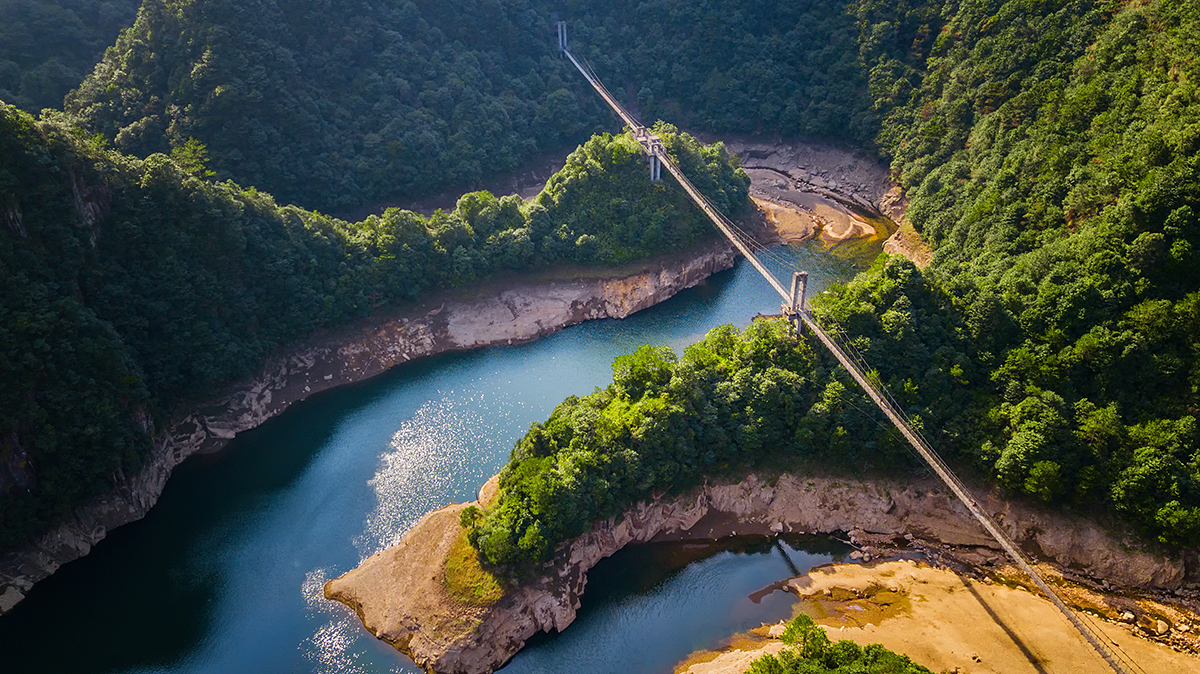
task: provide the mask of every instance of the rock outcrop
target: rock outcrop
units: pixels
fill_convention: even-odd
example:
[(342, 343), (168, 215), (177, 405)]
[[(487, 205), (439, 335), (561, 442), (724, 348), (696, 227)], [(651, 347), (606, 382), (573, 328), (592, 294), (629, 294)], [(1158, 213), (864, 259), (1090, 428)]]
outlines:
[(907, 201), (891, 176), (885, 163), (861, 152), (822, 143), (771, 144), (731, 140), (726, 143), (727, 148), (738, 156), (752, 181), (751, 194), (755, 199), (789, 207), (794, 213), (778, 222), (782, 240), (793, 242), (818, 234), (827, 244), (873, 234), (878, 221), (867, 222), (863, 216), (883, 217), (897, 227), (883, 243), (884, 253), (904, 256), (923, 269), (932, 261), (933, 253), (907, 219)]
[[(560, 631), (573, 622), (592, 566), (630, 543), (669, 539), (709, 539), (732, 533), (806, 532), (811, 533), (856, 532), (899, 537), (907, 535), (933, 545), (964, 546), (1001, 554), (962, 506), (935, 481), (865, 481), (785, 475), (770, 483), (751, 475), (740, 483), (707, 485), (681, 497), (639, 504), (622, 516), (598, 523), (590, 532), (561, 546), (555, 562), (544, 567), (536, 579), (514, 589), (494, 607), (465, 607), (451, 600), (442, 587), (444, 552), (459, 534), (458, 513), (465, 505), (450, 506), (426, 516), (405, 535), (402, 542), (367, 559), (356, 569), (326, 584), (325, 596), (352, 606), (372, 633), (395, 646), (428, 671), (444, 674), (480, 674), (500, 668), (538, 631)], [(1184, 560), (1167, 558), (1129, 538), (1118, 536), (1087, 520), (982, 495), (977, 500), (1015, 541), (1030, 551), (1075, 573), (1127, 587), (1177, 589), (1185, 582)]]
[(335, 334), (316, 337), (267, 362), (259, 375), (172, 424), (155, 439), (154, 451), (138, 474), (124, 478), (117, 489), (75, 511), (62, 526), (20, 550), (0, 558), (0, 614), (10, 610), (32, 586), (65, 563), (83, 556), (113, 528), (141, 518), (156, 502), (174, 468), (193, 453), (217, 451), (238, 433), (260, 425), (295, 402), (321, 391), (370, 378), (404, 362), (444, 352), (531, 340), (592, 318), (622, 318), (667, 299), (716, 272), (732, 267), (737, 255), (726, 242), (716, 242), (688, 252), (651, 260), (638, 270), (618, 276), (573, 279), (523, 284), (480, 299), (441, 301), (406, 313), (364, 322)]

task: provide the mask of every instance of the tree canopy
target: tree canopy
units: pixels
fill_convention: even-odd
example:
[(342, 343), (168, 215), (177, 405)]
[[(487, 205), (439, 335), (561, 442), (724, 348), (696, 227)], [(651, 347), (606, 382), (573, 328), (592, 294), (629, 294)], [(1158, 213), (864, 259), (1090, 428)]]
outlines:
[[(937, 251), (927, 271), (890, 259), (812, 302), (818, 319), (839, 327), (936, 447), (957, 467), (996, 482), (1012, 495), (1123, 519), (1149, 538), (1171, 546), (1193, 546), (1200, 537), (1200, 279), (1195, 272), (1200, 234), (1200, 98), (1196, 86), (1200, 7), (1162, 0), (1136, 4), (1097, 1), (959, 0), (901, 3), (860, 0), (849, 5), (859, 24), (859, 54), (880, 126), (877, 137), (910, 201), (909, 218)], [(586, 398), (568, 400), (516, 445), (494, 506), (463, 520), (484, 557), (495, 564), (520, 566), (547, 559), (560, 542), (650, 496), (692, 487), (706, 475), (739, 475), (756, 466), (790, 464), (858, 472), (904, 465), (894, 437), (877, 429), (871, 404), (804, 341), (794, 344), (758, 324), (739, 337), (721, 327), (680, 358), (649, 347), (615, 361), (613, 385)], [(744, 348), (759, 354), (768, 334), (771, 358), (739, 360)]]
[[(1199, 360), (1200, 71), (1200, 7), (1170, 0), (860, 0), (778, 3), (719, 0), (547, 4), (533, 0), (454, 2), (144, 0), (136, 20), (66, 101), (68, 112), (37, 120), (5, 106), (0, 144), (0, 262), (9, 280), (1, 324), (6, 380), (23, 383), (0, 394), (0, 481), (8, 498), (1, 514), (41, 508), (29, 521), (49, 521), (74, 499), (135, 468), (164, 403), (202, 394), (253, 367), (265, 352), (308, 331), (495, 271), (564, 262), (612, 263), (694, 241), (709, 229), (676, 189), (648, 183), (635, 143), (625, 136), (584, 137), (613, 118), (554, 51), (553, 19), (568, 19), (574, 45), (638, 115), (673, 119), (695, 130), (826, 136), (872, 148), (888, 160), (910, 202), (909, 219), (937, 251), (928, 270), (888, 259), (815, 305), (822, 319), (839, 324), (945, 456), (1023, 497), (1117, 516), (1167, 545), (1188, 545), (1200, 537)], [(519, 444), (504, 480), (512, 496), (471, 522), (475, 540), (494, 561), (541, 558), (562, 537), (656, 490), (679, 488), (708, 471), (740, 471), (773, 453), (804, 458), (835, 451), (845, 465), (895, 467), (891, 438), (854, 406), (865, 403), (819, 354), (756, 326), (739, 337), (722, 328), (678, 360), (653, 349), (623, 359), (610, 389), (569, 402)], [(468, 185), (544, 151), (583, 144), (535, 200), (469, 192), (454, 210), (427, 217), (396, 209), (354, 224), (274, 201), (331, 209)], [(745, 204), (746, 177), (723, 154), (660, 125), (671, 151), (700, 187), (731, 214)], [(0, 39), (0, 89), (32, 102), (24, 83), (46, 54), (18, 62)], [(739, 344), (770, 344), (780, 363), (741, 360)], [(12, 495), (24, 489), (60, 494), (42, 502)], [(48, 467), (56, 452), (67, 458), (61, 476)]]
[[(229, 182), (206, 182), (204, 147), (194, 140), (173, 157), (155, 153), (143, 160), (116, 153), (56, 114), (40, 120), (0, 103), (0, 272), (7, 281), (0, 297), (0, 375), (7, 384), (0, 393), (0, 547), (10, 546), (62, 516), (75, 504), (138, 469), (161, 422), (182, 403), (200, 401), (226, 383), (251, 373), (269, 353), (321, 326), (336, 325), (418, 297), (430, 290), (475, 282), (495, 272), (562, 264), (618, 263), (688, 246), (713, 233), (701, 214), (680, 208), (686, 197), (678, 187), (646, 181), (645, 158), (630, 136), (595, 136), (569, 156), (565, 167), (533, 201), (476, 191), (463, 196), (454, 210), (426, 216), (396, 209), (354, 224), (277, 202), (267, 194)], [(734, 214), (747, 208), (747, 177), (719, 145), (703, 147), (689, 136), (660, 125), (666, 146), (692, 178), (723, 196), (722, 206)]]
[[(193, 138), (207, 146), (216, 176), (270, 192), (280, 201), (335, 212), (477, 184), (482, 177), (510, 172), (539, 153), (569, 149), (599, 129), (620, 126), (569, 64), (557, 55), (553, 21), (562, 3), (537, 0), (442, 1), (319, 0), (194, 1), (144, 0), (133, 27), (124, 32), (87, 79), (66, 98), (66, 109), (125, 152), (144, 157), (154, 152), (167, 153)], [(611, 87), (649, 119), (669, 119), (701, 131), (787, 132), (870, 140), (873, 128), (863, 80), (855, 66), (853, 20), (840, 1), (754, 2), (621, 2), (569, 5), (567, 17), (584, 57), (596, 63)]]
[(865, 648), (848, 639), (832, 642), (827, 633), (808, 616), (801, 614), (789, 622), (780, 638), (788, 647), (777, 655), (765, 654), (752, 662), (745, 674), (929, 674), (931, 670), (910, 661), (908, 657), (888, 650), (879, 644), (869, 644)]
[(77, 87), (116, 39), (120, 31), (133, 23), (140, 0), (6, 0), (0, 4), (0, 99), (28, 111), (35, 112), (45, 108), (61, 109), (65, 95)]

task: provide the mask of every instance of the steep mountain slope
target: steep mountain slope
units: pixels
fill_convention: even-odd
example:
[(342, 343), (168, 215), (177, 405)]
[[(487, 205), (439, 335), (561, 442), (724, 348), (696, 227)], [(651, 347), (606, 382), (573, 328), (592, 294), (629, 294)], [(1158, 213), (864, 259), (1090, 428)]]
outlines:
[[(687, 199), (680, 189), (647, 182), (641, 148), (630, 136), (597, 136), (576, 151), (533, 202), (481, 192), (464, 195), (455, 211), (427, 217), (394, 209), (360, 223), (349, 223), (294, 207), (279, 207), (270, 196), (232, 184), (204, 182), (161, 153), (139, 160), (108, 150), (55, 117), (38, 121), (8, 105), (1, 108), (0, 118), (0, 273), (8, 280), (0, 297), (0, 446), (0, 547), (10, 546), (59, 519), (83, 499), (107, 488), (123, 472), (136, 471), (163, 414), (212, 394), (217, 387), (249, 372), (271, 351), (322, 326), (341, 324), (386, 305), (416, 298), (427, 290), (471, 283), (495, 271), (565, 263), (615, 263), (686, 246), (713, 233), (701, 215), (682, 208)], [(667, 145), (687, 170), (732, 214), (747, 208), (747, 178), (718, 146), (704, 147), (663, 127)], [(194, 153), (186, 163), (196, 174), (205, 172)]]
[(120, 31), (133, 23), (140, 0), (5, 0), (0, 6), (0, 98), (28, 111), (36, 111), (46, 108), (62, 109), (64, 96), (76, 87), (104, 55), (105, 49), (115, 41)]
[[(356, 225), (286, 206), (252, 189), (204, 182), (204, 142), (216, 174), (280, 191), (281, 198), (333, 209), (470, 182), (612, 121), (553, 53), (551, 6), (529, 1), (391, 4), (359, 0), (298, 3), (146, 0), (133, 27), (68, 101), (87, 131), (5, 110), (0, 182), (6, 276), (12, 277), (5, 366), (20, 386), (5, 392), (0, 437), (8, 498), (31, 485), (86, 485), (29, 516), (45, 522), (116, 470), (133, 470), (157, 403), (206, 392), (293, 336), (458, 279), (558, 260), (611, 261), (698, 236), (702, 224), (677, 220), (690, 210), (668, 192), (649, 192), (635, 146), (620, 137), (590, 141), (533, 204), (468, 194), (455, 212), (427, 219), (397, 210)], [(890, 260), (822, 300), (817, 310), (840, 324), (941, 450), (1014, 493), (1122, 518), (1167, 544), (1187, 544), (1200, 534), (1200, 342), (1200, 280), (1196, 273), (1200, 199), (1199, 10), (1187, 3), (1096, 0), (858, 0), (848, 3), (659, 2), (567, 7), (579, 49), (645, 115), (663, 114), (706, 129), (831, 135), (874, 146), (888, 157), (911, 202), (910, 219), (938, 251), (928, 271)], [(558, 463), (625, 471), (615, 497), (629, 499), (679, 474), (704, 472), (645, 443), (663, 436), (715, 470), (741, 470), (768, 449), (841, 460), (846, 470), (895, 470), (904, 456), (895, 438), (861, 410), (870, 408), (817, 351), (790, 371), (751, 356), (779, 348), (780, 335), (721, 333), (693, 356), (637, 355), (635, 384), (564, 404), (547, 439), (534, 433), (514, 454), (511, 494), (549, 493), (574, 504), (562, 521), (542, 521), (534, 534), (560, 536), (620, 502), (581, 502), (552, 483)], [(550, 508), (548, 501), (479, 525), (509, 534), (501, 548), (540, 555), (553, 539), (523, 538)], [(736, 172), (715, 150), (684, 150), (735, 205), (745, 198)], [(94, 456), (62, 478), (30, 470), (43, 447), (75, 447)], [(759, 404), (783, 406), (787, 424), (765, 429)], [(683, 401), (708, 429), (679, 426)], [(103, 137), (146, 160), (102, 150)], [(593, 424), (601, 411), (613, 418), (601, 437)]]
[[(1200, 536), (1200, 284), (1195, 250), (1200, 243), (1200, 97), (1197, 92), (1200, 8), (1187, 3), (996, 0), (896, 3), (865, 0), (852, 6), (860, 20), (860, 49), (882, 126), (879, 138), (911, 200), (911, 221), (937, 249), (932, 265), (924, 273), (901, 259), (883, 261), (851, 283), (813, 300), (815, 314), (844, 328), (852, 345), (954, 465), (994, 480), (1011, 493), (1122, 520), (1166, 545), (1194, 547)], [(486, 512), (473, 510), (463, 517), (473, 543), (495, 565), (521, 565), (547, 559), (558, 543), (652, 495), (686, 489), (705, 477), (795, 466), (855, 472), (894, 471), (907, 465), (905, 444), (825, 353), (803, 340), (798, 351), (783, 331), (757, 325), (740, 334), (720, 328), (679, 357), (647, 348), (614, 362), (614, 384), (585, 398), (567, 400), (518, 444), (500, 478), (500, 496)]]
[[(934, 42), (925, 77), (908, 101), (889, 110), (882, 131), (912, 202), (912, 222), (938, 250), (928, 282), (953, 300), (961, 333), (973, 347), (970, 389), (979, 395), (979, 419), (968, 439), (947, 438), (947, 442), (1010, 489), (1051, 501), (1106, 505), (1164, 541), (1193, 544), (1200, 533), (1200, 440), (1196, 420), (1200, 382), (1200, 275), (1196, 274), (1200, 200), (1200, 97), (1196, 59), (1200, 9), (1188, 3), (1157, 3), (1075, 2), (961, 2)], [(892, 298), (875, 294), (871, 319), (852, 306), (872, 294), (851, 290), (834, 314), (870, 339), (924, 329)], [(920, 382), (923, 372), (894, 377), (893, 389)], [(867, 351), (885, 369), (886, 347)]]
[[(384, 200), (408, 198), (477, 183), (481, 177), (510, 171), (539, 152), (567, 150), (598, 129), (617, 130), (612, 118), (557, 52), (553, 22), (558, 3), (518, 0), (432, 2), (351, 0), (246, 3), (221, 0), (182, 3), (146, 0), (134, 25), (67, 102), (67, 109), (128, 153), (168, 152), (194, 138), (207, 145), (217, 176), (269, 191), (281, 201), (334, 212)], [(849, 119), (852, 138), (869, 140), (872, 128), (866, 107), (865, 82), (854, 63), (853, 24), (840, 2), (752, 3), (712, 0), (707, 2), (607, 3), (565, 11), (586, 57), (595, 61), (614, 90), (631, 92), (643, 113), (701, 129), (841, 135)], [(819, 41), (807, 39), (808, 31), (828, 36)]]

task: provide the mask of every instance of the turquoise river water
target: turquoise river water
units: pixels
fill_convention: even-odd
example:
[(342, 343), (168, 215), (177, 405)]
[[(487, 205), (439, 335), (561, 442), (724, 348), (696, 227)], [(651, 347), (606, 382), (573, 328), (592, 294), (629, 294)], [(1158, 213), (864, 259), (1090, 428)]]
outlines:
[[(221, 453), (191, 459), (178, 468), (147, 518), (114, 531), (88, 555), (36, 586), (23, 603), (0, 620), (0, 670), (10, 673), (178, 672), (183, 673), (357, 672), (417, 672), (410, 660), (368, 634), (349, 610), (322, 598), (322, 585), (398, 539), (424, 512), (473, 498), (479, 486), (502, 466), (515, 442), (534, 421), (544, 420), (564, 396), (586, 394), (611, 382), (611, 360), (645, 343), (671, 345), (677, 352), (720, 323), (748, 324), (756, 313), (778, 313), (779, 299), (748, 264), (743, 263), (668, 301), (626, 319), (589, 322), (530, 343), (434, 357), (397, 368), (367, 382), (316, 395), (256, 429), (238, 435)], [(731, 633), (789, 616), (791, 602), (780, 592), (753, 603), (747, 596), (774, 582), (836, 558), (848, 551), (827, 539), (758, 540), (731, 540), (704, 549), (678, 544), (628, 548), (594, 569), (577, 622), (562, 634), (539, 637), (502, 670), (507, 673), (558, 672), (665, 672), (696, 649), (718, 647)], [(774, 250), (809, 271), (811, 293), (852, 276), (853, 267), (816, 247)]]

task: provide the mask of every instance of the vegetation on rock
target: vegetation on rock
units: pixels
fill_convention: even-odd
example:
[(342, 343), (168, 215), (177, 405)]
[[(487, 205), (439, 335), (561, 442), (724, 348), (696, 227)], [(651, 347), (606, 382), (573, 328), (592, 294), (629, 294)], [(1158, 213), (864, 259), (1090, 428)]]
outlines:
[[(470, 283), (497, 271), (565, 263), (615, 263), (683, 247), (713, 233), (702, 215), (680, 207), (687, 199), (678, 188), (645, 181), (645, 160), (632, 137), (602, 135), (583, 144), (533, 201), (478, 192), (462, 196), (455, 210), (427, 216), (395, 209), (355, 224), (275, 202), (269, 195), (230, 183), (204, 182), (204, 148), (196, 144), (174, 158), (155, 153), (143, 160), (121, 155), (54, 114), (39, 121), (8, 105), (0, 109), (0, 272), (7, 281), (0, 303), (0, 378), (8, 384), (0, 393), (0, 548), (14, 545), (60, 518), (83, 499), (112, 487), (122, 475), (137, 471), (162, 420), (182, 403), (212, 396), (222, 384), (251, 373), (270, 352), (323, 326), (336, 325), (437, 289)], [(747, 178), (719, 146), (704, 147), (689, 137), (660, 126), (668, 148), (693, 179), (721, 196), (721, 206), (735, 213), (747, 206)]]
[[(1195, 273), (1200, 235), (1200, 59), (1200, 7), (1186, 3), (995, 0), (898, 3), (861, 0), (850, 5), (860, 23), (860, 53), (881, 125), (879, 139), (911, 201), (909, 217), (937, 252), (926, 272), (892, 259), (812, 303), (820, 320), (838, 325), (932, 442), (951, 462), (995, 480), (1012, 494), (1119, 517), (1165, 545), (1185, 546), (1200, 539), (1200, 277)], [(721, 327), (680, 359), (648, 347), (616, 361), (612, 386), (583, 399), (569, 399), (518, 443), (501, 477), (501, 498), (471, 523), (471, 539), (492, 563), (518, 565), (547, 559), (560, 542), (658, 492), (685, 489), (708, 475), (743, 470), (758, 463), (821, 458), (824, 469), (864, 471), (901, 461), (896, 437), (877, 427), (873, 404), (805, 342), (795, 348), (779, 333), (757, 324), (741, 336)]]
[(464, 532), (454, 543), (445, 562), (444, 579), (446, 589), (453, 599), (468, 606), (491, 606), (505, 596), (505, 588), (503, 580), (481, 565), (478, 552), (470, 545)]
[[(557, 407), (546, 423), (535, 423), (513, 451), (512, 458), (500, 474), (499, 499), (484, 511), (468, 510), (463, 517), (471, 541), (490, 564), (517, 567), (548, 560), (560, 542), (586, 532), (596, 520), (610, 517), (653, 495), (684, 490), (711, 476), (739, 476), (750, 470), (807, 466), (856, 465), (882, 470), (909, 467), (911, 459), (900, 444), (852, 402), (833, 365), (806, 341), (798, 342), (784, 321), (757, 321), (741, 332), (727, 325), (715, 329), (677, 358), (669, 349), (646, 346), (613, 362), (614, 383), (584, 398), (570, 397)], [(897, 260), (887, 266), (887, 274), (914, 269), (908, 262)]]

